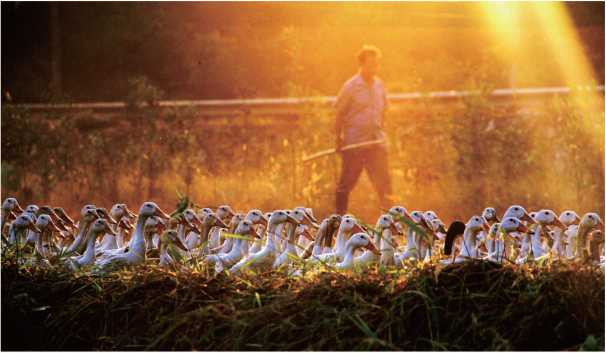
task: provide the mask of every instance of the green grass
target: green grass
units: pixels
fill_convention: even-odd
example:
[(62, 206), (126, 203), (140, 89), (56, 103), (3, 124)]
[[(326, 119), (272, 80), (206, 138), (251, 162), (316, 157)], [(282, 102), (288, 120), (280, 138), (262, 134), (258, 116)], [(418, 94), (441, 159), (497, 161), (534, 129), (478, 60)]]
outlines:
[(520, 350), (604, 349), (604, 274), (598, 270), (573, 264), (562, 264), (539, 268), (502, 266), (480, 262), (472, 262), (443, 268), (428, 266), (397, 271), (372, 269), (355, 274), (321, 273), (302, 279), (291, 278), (279, 273), (271, 272), (240, 278), (223, 275), (213, 278), (204, 272), (190, 271), (168, 272), (151, 265), (124, 270), (104, 277), (50, 270), (20, 268), (5, 259), (2, 268), (2, 349), (23, 349), (224, 350), (489, 350)]

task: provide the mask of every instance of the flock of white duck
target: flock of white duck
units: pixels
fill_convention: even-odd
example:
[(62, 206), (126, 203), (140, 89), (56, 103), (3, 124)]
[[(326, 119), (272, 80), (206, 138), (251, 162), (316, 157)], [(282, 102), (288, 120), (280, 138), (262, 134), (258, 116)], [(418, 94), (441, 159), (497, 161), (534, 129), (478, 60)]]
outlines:
[(466, 224), (455, 220), (447, 228), (434, 211), (407, 211), (403, 206), (394, 206), (380, 216), (374, 228), (364, 224), (351, 215), (332, 215), (318, 222), (310, 208), (302, 207), (265, 213), (255, 209), (242, 213), (234, 212), (230, 206), (220, 206), (214, 212), (211, 208), (188, 209), (168, 215), (153, 202), (144, 202), (136, 215), (123, 203), (115, 204), (109, 211), (91, 204), (83, 207), (76, 222), (60, 207), (29, 205), (23, 210), (15, 198), (7, 198), (2, 205), (1, 225), (3, 248), (14, 250), (20, 261), (29, 266), (64, 266), (73, 270), (111, 271), (126, 266), (155, 262), (164, 267), (175, 269), (195, 263), (204, 263), (217, 273), (225, 271), (234, 274), (250, 271), (284, 270), (298, 276), (309, 268), (339, 270), (347, 270), (376, 264), (399, 267), (420, 262), (434, 261), (447, 264), (479, 259), (493, 262), (519, 264), (543, 260), (579, 261), (605, 267), (603, 230), (604, 225), (598, 213), (587, 213), (580, 217), (572, 210), (563, 211), (558, 217), (554, 211), (546, 209), (528, 213), (522, 206), (513, 205), (499, 218), (494, 208), (485, 208), (481, 215), (473, 215)]

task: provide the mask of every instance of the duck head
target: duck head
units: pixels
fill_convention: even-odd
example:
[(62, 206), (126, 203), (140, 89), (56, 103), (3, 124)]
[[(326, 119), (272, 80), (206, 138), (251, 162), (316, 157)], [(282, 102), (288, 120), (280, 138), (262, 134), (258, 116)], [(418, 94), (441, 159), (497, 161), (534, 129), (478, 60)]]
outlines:
[(413, 218), (403, 206), (393, 206), (388, 211), (388, 213), (394, 217), (395, 222), (399, 222), (403, 220), (407, 220), (411, 222), (414, 222)]
[(236, 213), (231, 219), (228, 225), (228, 232), (230, 233), (234, 233), (236, 228), (241, 221), (244, 220), (244, 215), (241, 213)]
[(109, 225), (109, 224), (106, 220), (102, 218), (98, 218), (91, 224), (90, 229), (89, 231), (96, 235), (101, 234), (110, 234), (116, 236), (117, 234)]
[(483, 210), (482, 214), (482, 218), (483, 216), (489, 224), (491, 224), (495, 222), (499, 222), (499, 219), (496, 212), (495, 208), (491, 207), (487, 207)]
[(127, 205), (123, 203), (118, 203), (113, 205), (109, 212), (109, 214), (113, 219), (118, 220), (119, 220), (124, 217), (134, 218), (136, 215), (128, 209)]
[(254, 224), (261, 224), (265, 226), (267, 226), (268, 219), (269, 217), (265, 215), (261, 211), (257, 209), (253, 209), (248, 212), (245, 218), (245, 219), (250, 221)]
[(318, 228), (319, 227), (317, 219), (314, 217), (313, 212), (311, 208), (308, 208), (301, 206), (297, 207), (293, 210), (298, 210), (305, 213), (305, 214), (311, 221), (314, 228)]
[(223, 221), (229, 218), (234, 216), (235, 212), (232, 210), (230, 206), (226, 205), (222, 205), (217, 208), (216, 215)]
[(152, 202), (144, 202), (140, 208), (139, 213), (139, 217), (143, 217), (146, 218), (154, 216), (156, 216), (167, 220), (171, 217), (162, 210), (160, 208), (156, 203)]
[(430, 221), (430, 224), (434, 233), (441, 233), (445, 234), (448, 232), (447, 231), (444, 224), (439, 218), (435, 218)]
[(574, 224), (578, 224), (581, 220), (580, 218), (575, 211), (571, 210), (566, 210), (561, 213), (559, 217), (560, 222), (567, 226), (573, 225)]
[(344, 216), (341, 221), (338, 230), (339, 232), (343, 232), (344, 234), (359, 233), (363, 233), (364, 231), (353, 217), (350, 217)]
[(438, 218), (437, 214), (433, 211), (431, 210), (427, 210), (429, 211), (425, 211), (423, 215), (424, 215), (425, 219), (429, 222), (434, 219), (436, 219)]
[(67, 215), (63, 208), (59, 207), (54, 207), (53, 209), (55, 213), (63, 222), (66, 226), (73, 228), (75, 227), (75, 224), (72, 218)]
[(604, 224), (600, 217), (597, 213), (589, 212), (591, 213), (586, 213), (581, 219), (580, 224), (579, 222), (580, 227), (581, 225), (587, 227), (591, 229), (599, 229), (604, 230)]
[(254, 225), (252, 221), (244, 219), (239, 222), (235, 230), (235, 234), (242, 235), (247, 235), (253, 237), (260, 238), (260, 236), (256, 233), (254, 229)]
[(380, 252), (373, 243), (370, 238), (366, 233), (361, 232), (359, 233), (354, 233), (346, 243), (354, 249), (363, 248), (367, 249), (376, 255), (380, 256), (381, 254)]
[(500, 224), (500, 229), (506, 233), (508, 234), (513, 232), (522, 233), (526, 233), (528, 232), (528, 228), (517, 218), (513, 217), (505, 217), (507, 218), (503, 218), (502, 222)]
[(290, 212), (290, 215), (301, 224), (302, 224), (308, 227), (313, 227), (313, 222), (309, 217), (305, 211), (299, 208), (295, 209)]
[(116, 220), (109, 214), (105, 208), (97, 208), (97, 212), (99, 216), (99, 217), (104, 219), (109, 223), (113, 225), (117, 224)]
[(228, 228), (228, 226), (215, 214), (207, 214), (202, 220), (202, 225), (210, 228), (211, 227), (217, 226), (223, 228)]
[(282, 210), (278, 210), (273, 212), (272, 212), (270, 217), (269, 218), (268, 222), (272, 225), (276, 226), (279, 224), (287, 222), (292, 224), (294, 225), (298, 225), (299, 223), (293, 216), (289, 215), (286, 211)]
[(383, 214), (385, 215), (381, 215), (377, 221), (376, 226), (377, 230), (382, 233), (384, 229), (389, 229), (392, 233), (394, 235), (399, 233), (398, 229), (396, 228), (395, 223), (392, 216), (388, 214)]
[(555, 212), (551, 210), (544, 209), (537, 212), (534, 218), (537, 223), (543, 226), (555, 226), (561, 229), (566, 229), (566, 227), (559, 219)]
[(173, 229), (169, 229), (169, 230), (164, 231), (160, 236), (159, 248), (163, 249), (166, 246), (170, 244), (174, 244), (175, 245), (182, 250), (186, 252), (190, 251), (189, 250), (182, 242), (178, 236), (178, 235), (177, 231)]
[(12, 224), (14, 224), (12, 225), (18, 229), (16, 230), (21, 230), (28, 229), (38, 233), (40, 233), (40, 229), (35, 225), (35, 221), (30, 214), (24, 213), (18, 216), (17, 216), (15, 220)]
[(519, 205), (511, 205), (506, 211), (503, 217), (503, 218), (512, 217), (519, 219), (517, 220), (526, 221), (531, 223), (535, 223), (534, 219), (533, 219), (523, 207)]
[(490, 227), (484, 218), (485, 217), (477, 216), (472, 216), (468, 221), (465, 226), (466, 230), (470, 230), (474, 232), (478, 232), (482, 230), (488, 232)]
[[(50, 215), (46, 214), (42, 214), (37, 218), (36, 222), (36, 226), (42, 231), (49, 230), (53, 232), (56, 232), (60, 234), (61, 230), (55, 223)], [(61, 237), (63, 237), (62, 234)]]
[(17, 213), (20, 213), (24, 212), (23, 210), (20, 206), (16, 198), (11, 197), (7, 197), (4, 201), (2, 205), (2, 209), (6, 211), (7, 213), (13, 211)]
[(24, 212), (34, 214), (34, 215), (37, 214), (39, 207), (37, 205), (33, 204), (30, 205), (29, 205), (25, 208)]
[(203, 208), (201, 208), (198, 212), (198, 216), (200, 219), (204, 219), (205, 216), (209, 214), (214, 214), (214, 211), (211, 209), (207, 207)]

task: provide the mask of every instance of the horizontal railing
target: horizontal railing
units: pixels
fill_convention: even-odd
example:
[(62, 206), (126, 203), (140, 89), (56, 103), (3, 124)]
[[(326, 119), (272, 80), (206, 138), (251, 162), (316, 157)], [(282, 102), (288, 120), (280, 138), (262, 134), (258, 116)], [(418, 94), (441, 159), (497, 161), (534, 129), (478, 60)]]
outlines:
[[(224, 100), (160, 100), (155, 103), (153, 107), (168, 108), (208, 108), (212, 110), (223, 109), (246, 109), (279, 107), (284, 108), (294, 108), (308, 103), (331, 105), (337, 97), (331, 96), (319, 96), (317, 97), (285, 98), (228, 99)], [(520, 88), (508, 88), (496, 89), (487, 94), (488, 97), (497, 98), (530, 97), (548, 95), (564, 95), (576, 92), (604, 92), (604, 85), (597, 86), (555, 87)], [(128, 104), (124, 102), (87, 102), (83, 103), (66, 103), (52, 104), (40, 103), (6, 104), (8, 105), (36, 111), (71, 110), (119, 110), (128, 108)], [(461, 98), (480, 95), (480, 91), (452, 91), (397, 93), (388, 94), (388, 99), (391, 104), (405, 103), (412, 100), (429, 99), (443, 100)], [(147, 103), (141, 103), (142, 108), (150, 105)]]

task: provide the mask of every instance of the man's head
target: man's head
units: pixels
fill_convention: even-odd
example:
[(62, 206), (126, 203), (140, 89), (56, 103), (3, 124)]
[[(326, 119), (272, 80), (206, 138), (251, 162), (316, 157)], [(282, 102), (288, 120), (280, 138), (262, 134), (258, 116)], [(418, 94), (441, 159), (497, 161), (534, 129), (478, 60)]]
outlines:
[(379, 67), (379, 62), (381, 58), (381, 53), (379, 49), (373, 46), (368, 45), (364, 45), (357, 55), (359, 65), (361, 73), (366, 76), (373, 76), (377, 74)]

